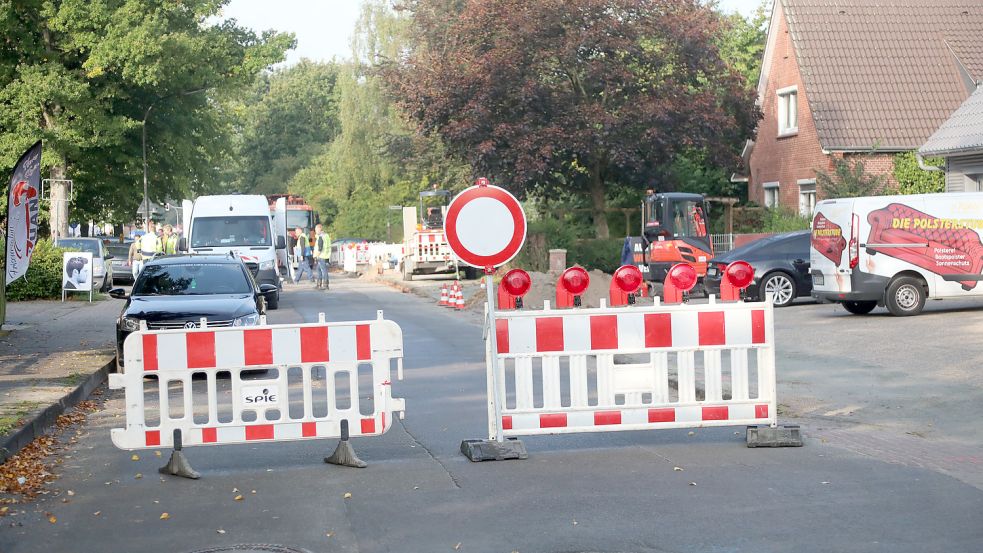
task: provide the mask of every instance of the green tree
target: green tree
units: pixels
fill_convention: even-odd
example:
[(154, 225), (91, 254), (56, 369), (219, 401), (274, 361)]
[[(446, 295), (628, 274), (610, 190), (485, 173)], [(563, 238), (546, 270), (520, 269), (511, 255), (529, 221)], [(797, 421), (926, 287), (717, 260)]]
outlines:
[(717, 165), (737, 165), (736, 149), (756, 124), (759, 114), (745, 78), (722, 59), (717, 40), (723, 26), (719, 15), (705, 4), (686, 0), (498, 0), (464, 3), (442, 0), (414, 0), (407, 3), (414, 16), (414, 38), (409, 53), (393, 59), (385, 74), (390, 91), (425, 134), (439, 136), (452, 152), (468, 160), (474, 169), (515, 190), (549, 193), (558, 188), (572, 189), (590, 198), (596, 237), (609, 236), (605, 211), (608, 187), (617, 182), (642, 189), (650, 185), (656, 168), (686, 150), (699, 150)]
[(822, 191), (825, 198), (840, 198), (878, 195), (883, 193), (886, 177), (882, 174), (874, 175), (866, 172), (865, 161), (863, 157), (857, 157), (851, 160), (845, 157), (833, 157), (833, 173), (828, 173), (822, 170), (816, 170), (816, 182), (818, 189)]
[[(937, 193), (945, 191), (945, 173), (941, 171), (923, 171), (919, 166), (914, 152), (903, 152), (895, 155), (893, 159), (893, 175), (898, 184), (898, 194), (916, 194)], [(944, 160), (940, 158), (927, 158), (926, 163), (930, 165), (941, 166)]]
[[(97, 219), (131, 220), (142, 197), (141, 133), (146, 128), (151, 198), (157, 201), (215, 187), (229, 149), (230, 120), (217, 101), (249, 84), (260, 70), (280, 60), (293, 42), (292, 36), (267, 31), (260, 36), (232, 21), (212, 23), (224, 2), (216, 0), (119, 0), (111, 2), (90, 2), (86, 0), (25, 0), (0, 4), (0, 168), (8, 169), (28, 144), (41, 137), (45, 142), (44, 167), (52, 179), (71, 178), (75, 183), (74, 220)], [(54, 200), (66, 192), (59, 187), (51, 187)], [(66, 203), (51, 201), (52, 211)], [(63, 234), (68, 213), (60, 217)]]
[(758, 7), (755, 12), (750, 18), (746, 18), (739, 13), (726, 14), (721, 16), (723, 20), (722, 31), (719, 35), (718, 43), (721, 57), (730, 65), (743, 75), (748, 86), (756, 87), (759, 78), (767, 36), (767, 19), (766, 8), (769, 2), (765, 0)]

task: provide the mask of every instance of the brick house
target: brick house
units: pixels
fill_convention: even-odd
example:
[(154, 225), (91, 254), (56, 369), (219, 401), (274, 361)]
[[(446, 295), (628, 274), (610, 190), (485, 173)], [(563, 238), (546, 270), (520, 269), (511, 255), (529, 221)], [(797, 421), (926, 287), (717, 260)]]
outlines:
[(764, 114), (753, 141), (748, 141), (744, 154), (750, 200), (766, 206), (786, 206), (808, 215), (823, 192), (816, 188), (816, 170), (831, 172), (834, 157), (864, 156), (867, 172), (888, 176), (888, 186), (897, 186), (892, 176), (893, 156), (899, 152), (917, 150), (983, 80), (983, 3), (978, 0), (774, 0), (758, 89), (758, 104)]

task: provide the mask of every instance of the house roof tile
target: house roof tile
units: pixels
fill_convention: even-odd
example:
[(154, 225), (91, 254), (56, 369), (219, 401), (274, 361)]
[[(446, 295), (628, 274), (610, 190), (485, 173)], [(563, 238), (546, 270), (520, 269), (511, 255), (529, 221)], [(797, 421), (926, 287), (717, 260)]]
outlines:
[(875, 146), (883, 150), (917, 149), (970, 94), (971, 81), (983, 81), (983, 41), (979, 38), (983, 23), (983, 3), (978, 0), (781, 0), (821, 144), (825, 150), (866, 150)]
[(983, 87), (979, 87), (931, 136), (923, 146), (919, 149), (919, 153), (926, 156), (945, 156), (969, 152), (978, 152), (983, 151)]

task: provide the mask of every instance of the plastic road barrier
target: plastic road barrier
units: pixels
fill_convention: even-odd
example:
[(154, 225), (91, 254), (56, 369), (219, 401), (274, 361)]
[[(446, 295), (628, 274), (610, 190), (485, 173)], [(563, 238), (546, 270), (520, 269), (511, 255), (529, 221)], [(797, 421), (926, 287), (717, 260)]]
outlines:
[(330, 323), (318, 323), (209, 328), (204, 320), (200, 328), (153, 331), (143, 329), (128, 336), (124, 344), (125, 374), (110, 374), (110, 389), (125, 389), (126, 427), (111, 430), (112, 443), (124, 450), (171, 447), (180, 452), (181, 445), (217, 445), (269, 441), (341, 438), (346, 445), (348, 436), (377, 436), (386, 432), (392, 423), (394, 413), (404, 414), (404, 400), (391, 396), (391, 369), (395, 364), (398, 380), (402, 379), (403, 336), (397, 323), (383, 319), (381, 310), (376, 320)]

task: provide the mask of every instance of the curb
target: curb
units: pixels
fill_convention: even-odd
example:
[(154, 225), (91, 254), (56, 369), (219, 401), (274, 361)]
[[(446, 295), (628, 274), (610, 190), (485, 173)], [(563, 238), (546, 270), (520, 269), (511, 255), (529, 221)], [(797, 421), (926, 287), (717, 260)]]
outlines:
[(47, 407), (11, 434), (0, 439), (0, 464), (4, 463), (11, 457), (39, 436), (43, 435), (48, 429), (54, 425), (58, 417), (88, 397), (93, 391), (107, 380), (108, 372), (115, 366), (115, 358), (91, 374), (73, 390), (65, 395), (57, 402)]

